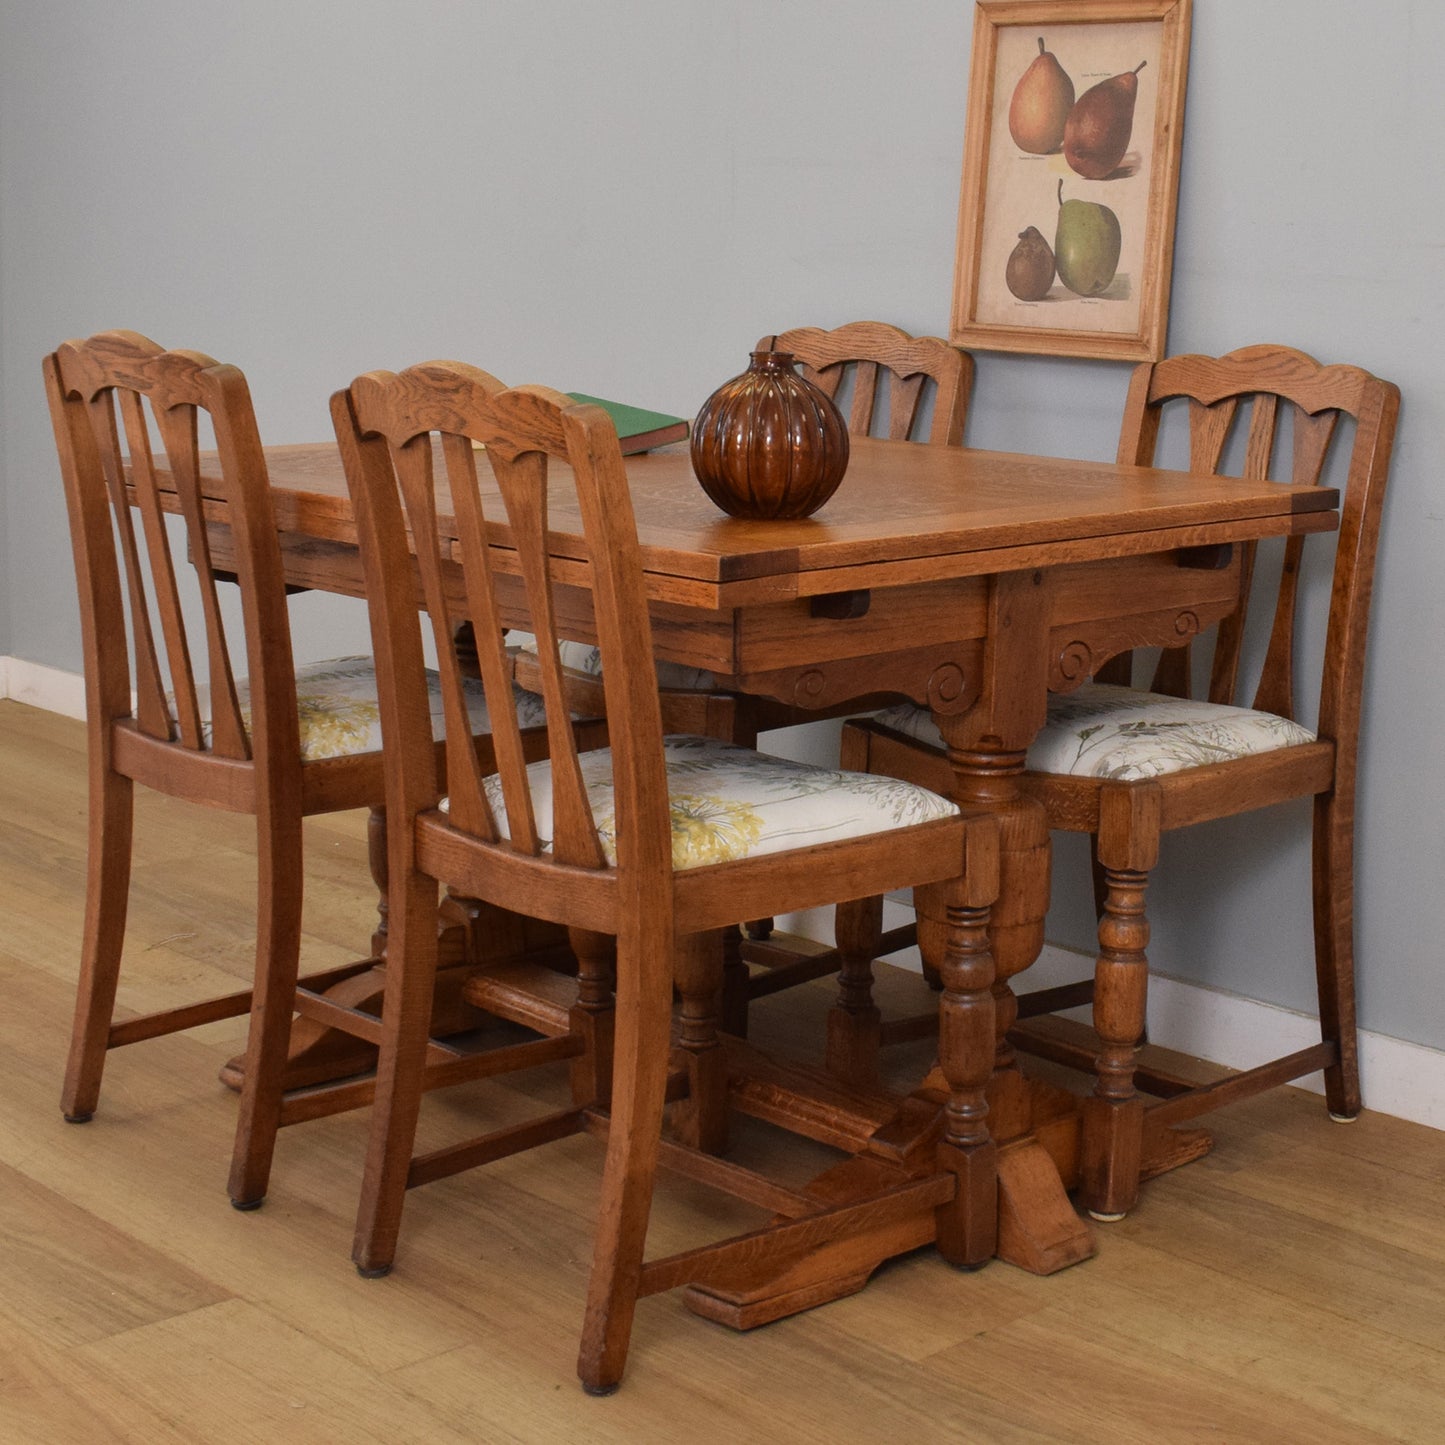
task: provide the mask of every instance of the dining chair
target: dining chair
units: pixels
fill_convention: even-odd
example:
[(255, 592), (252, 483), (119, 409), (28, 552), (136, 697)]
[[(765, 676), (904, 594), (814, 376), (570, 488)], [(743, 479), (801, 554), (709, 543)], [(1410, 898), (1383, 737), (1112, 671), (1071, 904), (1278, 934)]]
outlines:
[[(332, 398), (332, 411), (359, 530), (378, 668), (387, 771), (391, 940), (377, 1091), (353, 1256), (362, 1274), (381, 1275), (393, 1267), (406, 1188), (583, 1130), (606, 1138), (606, 1158), (578, 1370), (587, 1390), (604, 1394), (620, 1383), (637, 1297), (676, 1286), (732, 1248), (770, 1257), (767, 1234), (644, 1263), (644, 1245), (658, 1155), (698, 1180), (736, 1189), (749, 1172), (706, 1155), (724, 1141), (728, 1087), (716, 1017), (725, 932), (739, 920), (914, 882), (925, 916), (940, 923), (951, 1016), (974, 1042), (967, 1098), (948, 1117), (957, 1166), (987, 1145), (982, 1094), (992, 1059), (990, 969), (984, 937), (991, 883), (983, 834), (949, 802), (921, 788), (772, 758), (721, 739), (663, 734), (643, 565), (624, 465), (608, 414), (543, 387), (506, 388), (489, 374), (455, 362), (432, 362), (399, 373), (369, 372)], [(486, 1137), (413, 1157), (436, 956), (436, 908), (440, 884), (615, 946), (615, 1008), (611, 1015), (610, 1098), (602, 1059), (567, 1109)], [(550, 736), (549, 760), (528, 766), (506, 717), (494, 731), (496, 774), (488, 778), (466, 753), (448, 754), (444, 797), (427, 759), (422, 633), (407, 547), (414, 547), (449, 715), (460, 707), (460, 673), (446, 620), (448, 597), (465, 597), (487, 696), (505, 696), (512, 683), (502, 629), (521, 625), (533, 632)], [(579, 590), (586, 589), (601, 654), (611, 747), (582, 751), (556, 722), (568, 709), (558, 618), (577, 620)], [(940, 1237), (956, 1233), (978, 1189), (959, 1187), (957, 1203), (941, 1208)], [(487, 1003), (522, 982), (516, 969), (497, 981), (481, 970), (471, 996)], [(682, 1098), (682, 1138), (661, 1147), (665, 1095)], [(775, 1187), (755, 1181), (740, 1196), (797, 1214)], [(871, 1221), (840, 1210), (828, 1237), (846, 1239)], [(670, 1044), (674, 984), (683, 996), (677, 1045)], [(591, 997), (610, 1010), (609, 978), (598, 975)], [(796, 1252), (800, 1221), (771, 1243)], [(991, 1245), (978, 1231), (968, 1248), (980, 1263)], [(587, 1048), (607, 1047), (598, 1028)], [(484, 455), (496, 486), (477, 468)]]
[[(834, 328), (801, 327), (760, 338), (756, 348), (792, 353), (809, 381), (846, 407), (849, 434), (941, 445), (961, 445), (975, 369), (971, 354), (938, 337), (914, 337), (892, 324), (861, 320)], [(857, 712), (859, 699), (829, 711), (810, 711), (722, 690), (712, 672), (659, 661), (656, 673), (667, 730), (719, 737), (754, 748), (760, 732)], [(746, 951), (730, 942), (723, 1007), (726, 1031), (746, 1036), (750, 1001), (839, 971), (840, 957), (837, 947), (813, 947), (798, 938), (773, 937), (769, 918), (748, 921)], [(563, 641), (562, 652), (573, 708), (599, 714), (605, 709), (600, 653), (595, 645)], [(523, 686), (539, 691), (541, 679), (533, 650), (524, 643), (514, 662), (514, 675)], [(912, 942), (912, 932), (880, 933), (881, 953)]]
[[(381, 808), (384, 792), (375, 670), (370, 657), (347, 657), (294, 666), (276, 517), (246, 379), (239, 370), (193, 351), (168, 351), (135, 332), (113, 331), (62, 344), (43, 364), (69, 517), (83, 634), (90, 797), (87, 890), (80, 977), (62, 1099), (64, 1117), (79, 1124), (94, 1116), (108, 1050), (230, 1017), (250, 1015), (228, 1192), (237, 1208), (256, 1208), (266, 1193), (278, 1127), (296, 1117), (315, 1117), (345, 1102), (311, 1097), (300, 1112), (283, 1096), (293, 1010), (333, 1023), (336, 1016), (365, 1017), (327, 1002), (320, 993), (372, 967), (373, 959), (298, 979), (303, 874), (302, 817), (357, 807)], [(135, 783), (208, 807), (255, 816), (259, 870), (254, 978), (249, 989), (162, 1010), (115, 1019), (128, 904)], [(211, 526), (228, 520), (240, 601), (240, 646), (228, 624), (213, 558)], [(507, 706), (527, 727), (533, 749), (541, 739), (541, 700), (518, 690)], [(474, 684), (466, 713), (449, 718), (455, 735), (488, 730), (485, 699)], [(178, 567), (170, 523), (177, 513), (193, 568)], [(203, 423), (214, 432), (215, 464), (200, 455)]]
[(848, 431), (855, 436), (884, 435), (891, 439), (919, 441), (934, 445), (961, 445), (974, 373), (971, 354), (936, 337), (915, 337), (887, 323), (863, 321), (846, 324), (830, 330), (813, 327), (796, 328), (758, 342), (761, 349), (770, 340), (774, 349), (795, 355), (806, 378), (835, 400), (849, 392)]
[[(1069, 1049), (1054, 1039), (1048, 1051), (1094, 1073), (1093, 1094), (1084, 1103), (1080, 1194), (1093, 1217), (1116, 1220), (1132, 1208), (1151, 1163), (1208, 1143), (1198, 1132), (1193, 1146), (1173, 1127), (1211, 1109), (1322, 1069), (1331, 1117), (1352, 1120), (1361, 1108), (1357, 1059), (1353, 935), (1353, 824), (1367, 625), (1382, 507), (1399, 404), (1398, 388), (1355, 366), (1321, 364), (1295, 349), (1260, 344), (1215, 358), (1188, 354), (1137, 367), (1129, 388), (1117, 457), (1122, 464), (1152, 465), (1162, 419), (1177, 410), (1188, 423), (1189, 470), (1216, 475), (1231, 456), (1240, 475), (1319, 485), (1341, 469), (1343, 494), (1326, 629), (1312, 659), (1303, 657), (1297, 616), (1306, 537), (1283, 539), (1277, 568), (1256, 566), (1259, 543), (1241, 546), (1239, 603), (1217, 626), (1202, 699), (1190, 696), (1193, 677), (1206, 678), (1188, 643), (1162, 652), (1149, 688), (1131, 686), (1131, 655), (1095, 660), (1094, 680), (1051, 700), (1047, 721), (1030, 750), (1022, 789), (1043, 804), (1051, 829), (1092, 834), (1098, 875), (1098, 954), (1093, 983), (1094, 1046)], [(1205, 1087), (1136, 1066), (1146, 1020), (1149, 928), (1144, 897), (1164, 832), (1305, 797), (1313, 797), (1313, 915), (1321, 1042)], [(845, 728), (845, 751), (874, 769), (936, 788), (949, 773), (938, 731), (919, 709), (898, 708)], [(1296, 680), (1308, 664), (1319, 685), (1313, 727), (1301, 720)], [(1252, 616), (1268, 621), (1267, 640), (1245, 626)], [(1140, 1086), (1162, 1097), (1146, 1106)]]

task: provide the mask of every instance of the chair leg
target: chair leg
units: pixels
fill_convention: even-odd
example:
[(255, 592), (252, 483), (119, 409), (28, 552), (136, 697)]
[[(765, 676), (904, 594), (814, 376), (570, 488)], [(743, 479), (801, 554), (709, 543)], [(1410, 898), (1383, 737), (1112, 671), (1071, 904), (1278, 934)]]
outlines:
[(672, 1106), (672, 1125), (679, 1142), (712, 1155), (726, 1153), (729, 1141), (729, 1122), (727, 1076), (718, 1030), (724, 958), (723, 934), (712, 932), (686, 936), (678, 941), (675, 963), (676, 982), (680, 1000), (680, 1037), (678, 1050), (688, 1078), (688, 1097)]
[[(872, 965), (881, 950), (883, 901), (879, 896), (840, 903), (835, 910), (835, 939), (840, 955), (839, 990), (837, 1002), (828, 1015), (825, 1058), (828, 1070), (845, 1081), (864, 1085), (877, 1082), (881, 1016), (872, 998)], [(840, 768), (862, 774), (870, 771), (871, 736), (864, 730), (844, 727), (840, 741)], [(931, 958), (924, 965), (931, 983), (938, 987), (938, 977)]]
[(233, 1206), (246, 1211), (260, 1206), (267, 1190), (283, 1099), (298, 972), (304, 875), (301, 816), (298, 811), (257, 816), (258, 896), (256, 959), (251, 1011), (236, 1134), (228, 1190)]
[(1149, 927), (1144, 906), (1148, 874), (1157, 862), (1162, 798), (1157, 788), (1135, 782), (1101, 792), (1098, 860), (1104, 875), (1104, 901), (1098, 929), (1099, 951), (1095, 974), (1094, 1025), (1100, 1041), (1094, 1094), (1083, 1105), (1080, 1193), (1086, 1209), (1098, 1220), (1115, 1220), (1124, 1216), (1137, 1200), (1142, 1149), (1144, 1102), (1134, 1085), (1135, 1058), (1146, 1025)]
[(745, 929), (750, 940), (760, 936), (752, 932), (753, 924), (726, 931), (723, 940), (723, 982), (720, 1020), (723, 1031), (740, 1038), (747, 1038), (751, 971), (742, 953), (742, 943)]
[(420, 1108), (439, 949), (437, 931), (438, 891), (434, 880), (413, 872), (407, 875), (398, 899), (394, 871), (386, 984), (383, 1002), (382, 1034), (371, 1126), (352, 1255), (359, 1272), (368, 1277), (382, 1276), (392, 1269)]
[[(1097, 834), (1089, 835), (1091, 876), (1096, 924), (1102, 918), (1105, 911), (1108, 888), (1107, 872), (1099, 858)], [(1138, 1042), (1142, 1044), (1148, 1042), (1147, 1022)]]
[(61, 1106), (66, 1120), (78, 1123), (90, 1120), (97, 1106), (117, 988), (126, 921), (131, 864), (134, 786), (131, 780), (99, 764), (91, 764), (86, 900), (80, 975)]
[(1103, 1220), (1121, 1219), (1136, 1202), (1139, 1182), (1144, 1104), (1134, 1085), (1135, 1061), (1146, 1018), (1148, 969), (1145, 949), (1149, 932), (1144, 906), (1147, 873), (1106, 869), (1105, 905), (1099, 926), (1099, 952), (1095, 973), (1094, 1025), (1100, 1040), (1094, 1095), (1084, 1102), (1080, 1194), (1091, 1216)]
[(1355, 1119), (1362, 1106), (1359, 1077), (1353, 944), (1353, 818), (1348, 802), (1333, 795), (1321, 795), (1315, 801), (1313, 844), (1313, 894), (1317, 981), (1322, 1038), (1337, 1045), (1339, 1062), (1324, 1071), (1327, 1106), (1331, 1116), (1341, 1123)]
[(655, 917), (631, 921), (627, 934), (619, 937), (617, 1040), (613, 1101), (593, 1261), (577, 1369), (585, 1391), (591, 1394), (610, 1394), (621, 1382), (638, 1295), (666, 1092), (671, 1008), (671, 930), (658, 927)]
[(1105, 869), (1099, 858), (1098, 849), (1098, 834), (1089, 834), (1091, 880), (1094, 908), (1094, 915), (1096, 922), (1102, 917), (1105, 909), (1108, 885)]
[(615, 974), (615, 940), (608, 935), (580, 929), (570, 929), (569, 942), (579, 962), (577, 1000), (569, 1014), (570, 1031), (586, 1039), (586, 1050), (571, 1062), (570, 1080), (573, 1102), (580, 1107), (608, 1107), (612, 1084), (615, 1015), (613, 993)]
[(835, 911), (835, 936), (840, 957), (838, 998), (827, 1018), (826, 1066), (837, 1078), (862, 1086), (877, 1082), (880, 1045), (881, 1015), (873, 1000), (873, 962), (881, 949), (883, 906), (881, 895), (839, 904)]

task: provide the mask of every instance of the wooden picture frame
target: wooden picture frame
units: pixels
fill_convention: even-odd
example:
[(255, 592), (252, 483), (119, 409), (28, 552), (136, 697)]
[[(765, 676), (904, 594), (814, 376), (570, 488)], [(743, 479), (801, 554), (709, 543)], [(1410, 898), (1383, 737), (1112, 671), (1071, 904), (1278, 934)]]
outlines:
[(1128, 360), (1156, 360), (1164, 354), (1174, 239), (1192, 0), (978, 0), (975, 10), (950, 340), (977, 349)]

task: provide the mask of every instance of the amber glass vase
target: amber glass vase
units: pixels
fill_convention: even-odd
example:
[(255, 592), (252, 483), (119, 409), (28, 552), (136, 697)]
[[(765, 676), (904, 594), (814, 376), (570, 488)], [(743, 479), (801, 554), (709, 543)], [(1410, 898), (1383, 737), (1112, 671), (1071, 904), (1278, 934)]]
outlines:
[(694, 472), (708, 497), (729, 515), (753, 519), (802, 518), (820, 509), (838, 488), (848, 464), (849, 442), (845, 422), (830, 397), (795, 371), (792, 353), (762, 349), (752, 353), (748, 370), (724, 384), (708, 398), (695, 419), (691, 437), (691, 459)]

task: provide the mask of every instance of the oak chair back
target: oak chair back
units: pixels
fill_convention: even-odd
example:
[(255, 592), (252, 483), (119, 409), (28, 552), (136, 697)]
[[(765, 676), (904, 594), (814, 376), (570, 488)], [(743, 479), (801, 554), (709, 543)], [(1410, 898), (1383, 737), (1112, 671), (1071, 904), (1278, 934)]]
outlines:
[[(268, 477), (244, 375), (195, 351), (168, 351), (134, 332), (115, 331), (63, 344), (44, 364), (62, 465), (79, 585), (91, 719), (132, 719), (142, 735), (185, 751), (259, 763), (268, 770), (299, 774), (299, 735), (283, 575)], [(226, 631), (205, 523), (223, 507), (232, 524), (245, 635), (239, 647)], [(180, 509), (199, 600), (199, 622), (185, 604), (166, 518), (155, 441)], [(201, 482), (199, 417), (208, 413), (219, 453), (220, 487), (207, 492)], [(251, 723), (249, 729), (238, 698), (236, 676), (250, 675)], [(202, 656), (209, 675), (209, 709), (196, 663)]]
[[(852, 373), (852, 396), (847, 423), (850, 434), (873, 435), (881, 399), (886, 405), (888, 439), (926, 441), (932, 444), (961, 445), (974, 368), (971, 355), (936, 337), (916, 337), (883, 322), (853, 322), (829, 331), (814, 327), (797, 328), (759, 342), (759, 349), (772, 342), (776, 349), (793, 353), (803, 365), (803, 374), (835, 400), (847, 376)], [(924, 435), (925, 399), (932, 392), (933, 415)]]
[[(1163, 413), (1174, 405), (1187, 411), (1190, 471), (1220, 473), (1230, 436), (1243, 426), (1240, 476), (1318, 485), (1349, 428), (1341, 420), (1353, 419), (1353, 438), (1349, 445), (1319, 699), (1319, 734), (1351, 747), (1358, 720), (1367, 622), (1385, 484), (1399, 403), (1398, 388), (1353, 365), (1323, 365), (1292, 348), (1262, 344), (1215, 358), (1187, 354), (1135, 369), (1125, 407), (1118, 458), (1121, 463), (1152, 465)], [(1218, 627), (1207, 694), (1211, 702), (1241, 705), (1291, 718), (1296, 717), (1297, 619), (1300, 577), (1306, 539), (1302, 534), (1285, 540), (1269, 638), (1253, 695), (1241, 696), (1241, 661), (1250, 606), (1271, 604), (1254, 584), (1257, 543), (1243, 544), (1240, 606)], [(1154, 681), (1155, 690), (1187, 697), (1191, 673), (1187, 647), (1165, 652)], [(1280, 422), (1289, 417), (1289, 442), (1282, 441)]]
[[(422, 677), (423, 657), (407, 543), (409, 533), (435, 644), (448, 729), (465, 726), (464, 673), (448, 618), (457, 611), (446, 575), (452, 562), (460, 563), (463, 609), (473, 624), (475, 657), (492, 715), (496, 781), (490, 794), (475, 754), (449, 749), (445, 779), (450, 823), (482, 842), (541, 868), (603, 870), (607, 866), (584, 782), (558, 644), (558, 587), (570, 581), (591, 587), (613, 744), (618, 875), (641, 872), (655, 887), (670, 877), (670, 847), (660, 718), (639, 549), (619, 446), (606, 412), (538, 386), (507, 389), (491, 375), (462, 363), (433, 362), (396, 373), (370, 372), (333, 398), (333, 414), (354, 492), (369, 577), (385, 579), (371, 597), (380, 673), (383, 733), (397, 757), (388, 806), (409, 817), (438, 803)], [(546, 707), (552, 793), (551, 818), (537, 816), (526, 772), (528, 759), (513, 709), (511, 660), (503, 643), (504, 601), (515, 626), (519, 609), (538, 641), (537, 670)], [(582, 518), (585, 553), (558, 563), (548, 555), (548, 517), (551, 505), (574, 505)], [(474, 441), (482, 444), (497, 490), (484, 488)], [(509, 527), (513, 546), (505, 552), (488, 544), (492, 528)], [(435, 472), (441, 468), (452, 516), (439, 513)], [(494, 804), (499, 790), (506, 830)]]

